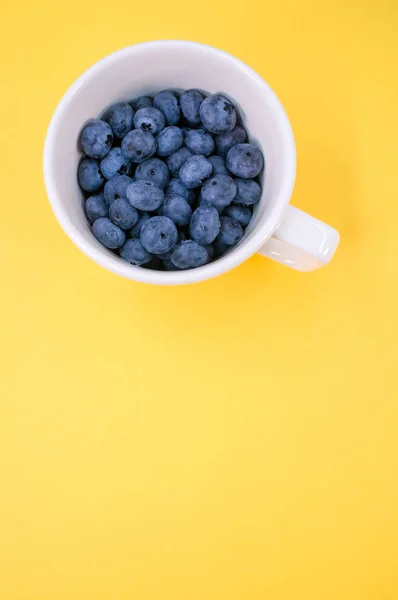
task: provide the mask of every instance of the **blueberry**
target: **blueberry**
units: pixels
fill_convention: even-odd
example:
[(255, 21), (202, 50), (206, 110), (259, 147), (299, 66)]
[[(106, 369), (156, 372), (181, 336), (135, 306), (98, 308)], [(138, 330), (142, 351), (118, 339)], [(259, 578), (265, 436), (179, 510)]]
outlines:
[(98, 194), (91, 196), (86, 200), (85, 207), (86, 212), (88, 220), (91, 224), (99, 218), (108, 216), (108, 208), (105, 201), (103, 192), (98, 193)]
[(132, 108), (129, 104), (125, 103), (117, 103), (110, 107), (108, 114), (108, 120), (114, 134), (117, 138), (121, 139), (132, 129), (133, 125), (133, 117), (134, 113)]
[(83, 150), (86, 155), (92, 158), (101, 159), (107, 155), (112, 146), (114, 138), (112, 130), (109, 124), (102, 120), (97, 119), (92, 121), (85, 126), (82, 131), (80, 137), (80, 142)]
[(171, 260), (174, 265), (180, 269), (184, 269), (195, 268), (204, 265), (209, 259), (208, 252), (205, 247), (192, 240), (186, 240), (176, 246), (171, 256)]
[(200, 106), (204, 99), (202, 95), (198, 91), (190, 89), (186, 91), (181, 94), (180, 100), (180, 104), (183, 115), (188, 123), (191, 125), (196, 126), (200, 124), (200, 117), (199, 112)]
[(192, 239), (202, 245), (211, 244), (215, 239), (219, 233), (220, 227), (220, 219), (217, 211), (211, 204), (206, 206), (202, 206), (196, 209), (193, 214), (190, 225), (190, 235)]
[(150, 158), (145, 161), (138, 166), (135, 172), (135, 180), (147, 180), (152, 181), (164, 189), (166, 188), (169, 182), (170, 177), (168, 168), (166, 164), (161, 160), (157, 158)]
[(218, 240), (214, 240), (216, 241), (212, 244), (213, 250), (213, 258), (216, 259), (222, 256), (225, 252), (231, 248), (231, 246), (229, 246), (223, 243)]
[(84, 158), (80, 163), (78, 169), (78, 180), (80, 187), (84, 190), (88, 192), (95, 192), (99, 190), (102, 186), (105, 180), (101, 172), (99, 163), (97, 160), (90, 158)]
[(181, 179), (177, 178), (173, 178), (170, 183), (167, 189), (167, 194), (176, 194), (184, 198), (192, 208), (196, 201), (196, 192), (192, 189), (188, 189)]
[(135, 181), (127, 187), (126, 194), (129, 201), (134, 207), (140, 210), (149, 212), (157, 210), (163, 202), (164, 198), (164, 193), (161, 187), (152, 181), (144, 181)]
[[(166, 260), (170, 259), (172, 253), (174, 249), (174, 247), (167, 252), (158, 255), (162, 260)], [(187, 239), (184, 233), (181, 229), (179, 231), (177, 228), (178, 233), (177, 244)]]
[[(174, 248), (174, 246), (172, 249), (167, 252), (157, 255), (161, 260), (169, 260)], [(177, 244), (179, 242), (178, 238), (177, 240)]]
[(138, 238), (140, 237), (140, 233), (143, 225), (147, 220), (151, 218), (150, 214), (146, 212), (144, 212), (140, 214), (138, 221), (134, 227), (131, 230), (129, 234), (131, 238)]
[(189, 224), (191, 219), (192, 213), (191, 207), (186, 200), (182, 197), (178, 195), (174, 194), (170, 194), (166, 196), (164, 201), (158, 213), (164, 216), (168, 217), (178, 226), (185, 226)]
[(214, 155), (207, 158), (212, 165), (213, 169), (213, 175), (217, 175), (220, 174), (225, 175), (229, 175), (230, 173), (227, 169), (226, 167), (225, 160), (222, 156)]
[(155, 153), (157, 147), (155, 138), (151, 133), (138, 129), (139, 130), (134, 130), (128, 133), (122, 141), (121, 149), (125, 157), (135, 163), (140, 163), (149, 158)]
[(154, 135), (156, 135), (165, 128), (165, 118), (162, 112), (156, 108), (152, 107), (148, 107), (146, 108), (142, 108), (135, 113), (134, 120), (134, 125), (136, 129), (142, 129), (151, 133)]
[(113, 223), (107, 218), (98, 218), (94, 223), (92, 229), (93, 234), (101, 244), (107, 248), (112, 249), (116, 249), (120, 247), (124, 244), (125, 240), (125, 233), (117, 226)]
[(246, 179), (250, 179), (256, 177), (260, 173), (263, 168), (264, 164), (263, 156), (260, 150), (252, 144), (246, 143), (242, 144), (238, 144), (232, 147), (227, 154), (226, 163), (228, 169), (236, 176)]
[(131, 161), (124, 156), (120, 147), (116, 147), (112, 148), (106, 157), (102, 159), (100, 167), (103, 175), (108, 180), (112, 179), (115, 175), (128, 175), (131, 171)]
[(232, 204), (227, 206), (223, 212), (223, 216), (227, 216), (238, 221), (242, 227), (246, 227), (251, 220), (252, 216), (252, 212), (249, 207), (236, 204)]
[(230, 101), (226, 97), (219, 94), (215, 94), (207, 97), (202, 103), (200, 107), (200, 116), (203, 126), (212, 133), (219, 134), (231, 131), (235, 127), (237, 118), (236, 112), (234, 107)]
[(137, 111), (142, 108), (151, 107), (153, 103), (151, 98), (147, 96), (140, 96), (131, 102), (132, 108)]
[(245, 129), (241, 126), (237, 125), (232, 131), (225, 133), (220, 134), (216, 136), (215, 141), (217, 150), (217, 154), (226, 157), (226, 156), (231, 148), (236, 145), (245, 142), (247, 137)]
[(164, 114), (166, 121), (166, 125), (175, 125), (179, 122), (180, 118), (180, 109), (178, 101), (176, 97), (173, 92), (165, 90), (166, 91), (162, 91), (156, 95), (153, 102), (154, 106), (160, 110)]
[(188, 159), (181, 168), (179, 174), (180, 178), (188, 189), (199, 187), (203, 182), (206, 179), (212, 174), (212, 165), (203, 155), (195, 155)]
[(163, 129), (156, 139), (157, 143), (157, 152), (159, 156), (169, 156), (181, 147), (184, 141), (184, 135), (182, 131), (179, 127), (174, 126), (170, 126)]
[(212, 244), (207, 244), (203, 247), (205, 247), (208, 253), (210, 263), (213, 258), (214, 254), (214, 249)]
[(262, 191), (260, 185), (256, 181), (244, 179), (236, 178), (235, 181), (237, 188), (237, 193), (234, 199), (234, 203), (239, 204), (245, 206), (249, 206), (255, 204), (260, 200)]
[(234, 246), (243, 236), (243, 231), (241, 226), (238, 221), (229, 217), (223, 216), (220, 219), (220, 231), (218, 235), (217, 240), (229, 246)]
[(164, 254), (173, 248), (177, 242), (178, 236), (177, 228), (172, 220), (167, 217), (161, 216), (155, 216), (145, 222), (141, 230), (140, 239), (145, 249), (154, 254)]
[(226, 175), (215, 175), (205, 182), (201, 189), (201, 198), (218, 208), (224, 207), (231, 203), (235, 197), (237, 192), (237, 188), (233, 179)]
[(190, 149), (193, 153), (208, 156), (212, 154), (215, 148), (215, 144), (212, 135), (206, 132), (202, 129), (193, 129), (187, 133), (185, 137), (185, 143), (188, 149)]
[(137, 222), (139, 218), (139, 215), (137, 211), (130, 203), (127, 199), (122, 198), (114, 201), (111, 205), (109, 209), (109, 219), (115, 224), (122, 229), (125, 230), (131, 229)]
[(222, 204), (209, 203), (207, 200), (205, 200), (199, 193), (198, 206), (202, 207), (203, 206), (210, 206), (214, 207), (217, 211), (220, 216), (226, 207)]
[(174, 265), (170, 258), (166, 259), (163, 259), (162, 262), (164, 267), (166, 271), (176, 271), (180, 270), (179, 268)]
[(167, 158), (167, 164), (171, 172), (174, 177), (178, 177), (179, 171), (181, 167), (186, 161), (189, 158), (193, 155), (189, 149), (185, 147), (181, 147), (181, 148), (177, 150), (173, 153)]
[(144, 264), (148, 263), (152, 260), (152, 256), (143, 246), (139, 239), (128, 239), (123, 245), (120, 249), (119, 253), (122, 259), (134, 265), (140, 266)]
[(126, 198), (126, 190), (128, 186), (133, 181), (130, 176), (124, 175), (117, 175), (108, 181), (107, 181), (104, 187), (104, 198), (107, 205), (109, 207), (111, 203), (120, 198)]

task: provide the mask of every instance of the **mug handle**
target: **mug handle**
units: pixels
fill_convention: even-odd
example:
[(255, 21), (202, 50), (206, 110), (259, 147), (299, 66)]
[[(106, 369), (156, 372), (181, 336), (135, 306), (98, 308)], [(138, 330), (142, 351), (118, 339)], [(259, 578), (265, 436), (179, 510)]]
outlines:
[(333, 228), (300, 210), (288, 204), (285, 214), (274, 231), (272, 236), (258, 252), (263, 255), (298, 271), (306, 272), (315, 270), (329, 263), (338, 246), (340, 237), (338, 232)]

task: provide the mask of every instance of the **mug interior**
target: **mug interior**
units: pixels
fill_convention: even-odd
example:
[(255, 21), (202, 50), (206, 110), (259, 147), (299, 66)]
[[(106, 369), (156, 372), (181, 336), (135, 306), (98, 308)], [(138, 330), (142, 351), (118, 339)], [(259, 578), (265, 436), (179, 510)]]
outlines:
[[(149, 282), (169, 284), (188, 283), (217, 275), (235, 266), (257, 251), (274, 229), (292, 192), (295, 175), (295, 148), (291, 128), (282, 106), (269, 86), (251, 69), (237, 59), (221, 51), (200, 44), (177, 42), (152, 42), (130, 47), (108, 56), (83, 74), (68, 91), (58, 106), (50, 125), (45, 145), (44, 168), (47, 191), (54, 211), (63, 228), (75, 244), (102, 266), (128, 278)], [(144, 269), (128, 264), (99, 244), (92, 234), (83, 209), (83, 195), (77, 183), (76, 171), (81, 155), (78, 141), (80, 132), (85, 122), (100, 115), (111, 104), (118, 101), (130, 101), (139, 95), (152, 94), (166, 88), (183, 89), (196, 88), (211, 93), (222, 93), (228, 96), (237, 107), (243, 124), (249, 133), (250, 139), (262, 149), (265, 159), (265, 169), (262, 178), (263, 195), (242, 240), (236, 247), (215, 262), (193, 270), (176, 272), (161, 272)]]

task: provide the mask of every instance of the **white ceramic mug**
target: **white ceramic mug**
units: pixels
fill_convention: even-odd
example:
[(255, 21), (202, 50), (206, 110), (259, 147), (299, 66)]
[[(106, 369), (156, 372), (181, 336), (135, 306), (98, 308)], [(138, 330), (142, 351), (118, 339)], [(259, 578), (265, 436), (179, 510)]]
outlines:
[[(214, 48), (187, 41), (155, 41), (124, 48), (98, 62), (84, 73), (70, 88), (60, 102), (50, 123), (44, 149), (44, 174), (47, 191), (54, 212), (64, 231), (81, 250), (96, 262), (111, 271), (131, 279), (154, 284), (185, 284), (204, 280), (221, 274), (235, 267), (257, 252), (300, 271), (310, 271), (327, 264), (333, 256), (339, 241), (339, 232), (320, 221), (289, 205), (294, 185), (296, 168), (296, 154), (294, 138), (288, 118), (276, 95), (263, 79), (249, 67), (233, 56)], [(216, 261), (196, 269), (172, 272), (153, 271), (131, 265), (103, 247), (92, 234), (83, 209), (83, 197), (77, 183), (76, 171), (80, 156), (78, 145), (79, 132), (86, 121), (101, 114), (104, 108), (117, 101), (130, 101), (137, 96), (155, 93), (165, 88), (185, 89), (196, 88), (212, 93), (220, 92), (229, 96), (237, 106), (252, 141), (260, 146), (265, 156), (262, 197), (254, 212), (254, 216), (239, 244)]]

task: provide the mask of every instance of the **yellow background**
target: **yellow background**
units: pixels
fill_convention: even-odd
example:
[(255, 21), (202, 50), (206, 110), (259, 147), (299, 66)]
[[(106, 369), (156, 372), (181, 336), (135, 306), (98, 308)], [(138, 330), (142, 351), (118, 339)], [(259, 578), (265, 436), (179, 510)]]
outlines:
[[(396, 600), (398, 596), (398, 266), (398, 183), (397, 0), (370, 0), (244, 2), (171, 0), (161, 1), (27, 0), (13, 4), (2, 0), (0, 11), (1, 110), (0, 133), (1, 206), (0, 231), (1, 340), (0, 461), (0, 600)], [(185, 38), (215, 45), (245, 60), (273, 86), (288, 111), (298, 144), (298, 178), (292, 202), (339, 229), (342, 243), (332, 264), (319, 272), (301, 275), (258, 256), (217, 280), (183, 288), (156, 288), (130, 282), (105, 271), (81, 254), (64, 235), (50, 211), (42, 179), (42, 150), (46, 128), (59, 98), (81, 72), (106, 54), (132, 43), (159, 38)]]

